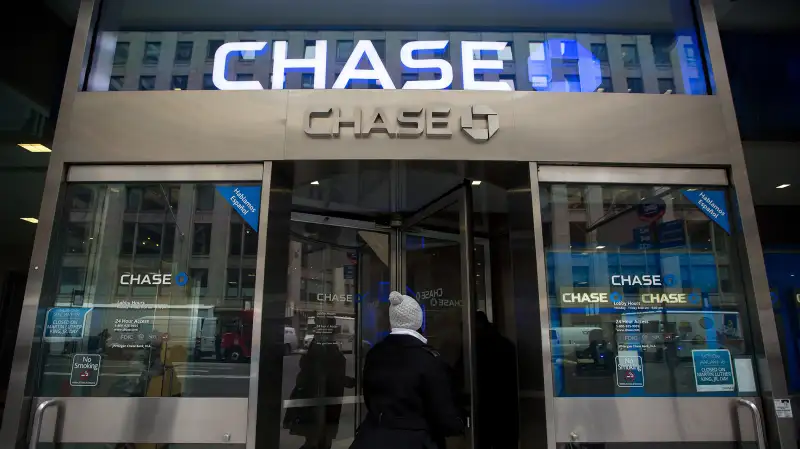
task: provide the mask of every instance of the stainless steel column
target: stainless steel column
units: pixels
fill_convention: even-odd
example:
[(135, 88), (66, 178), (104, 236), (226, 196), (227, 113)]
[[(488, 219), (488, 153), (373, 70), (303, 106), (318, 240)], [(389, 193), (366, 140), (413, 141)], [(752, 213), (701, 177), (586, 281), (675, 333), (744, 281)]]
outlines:
[(713, 0), (699, 0), (698, 5), (698, 18), (708, 52), (707, 56), (711, 71), (713, 92), (720, 101), (727, 130), (731, 161), (730, 176), (735, 196), (731, 201), (735, 212), (732, 216), (739, 216), (737, 238), (739, 250), (747, 262), (742, 266), (745, 291), (751, 316), (753, 338), (756, 348), (761, 393), (768, 436), (773, 447), (792, 448), (797, 446), (794, 419), (777, 417), (774, 407), (774, 398), (789, 398), (779, 337), (777, 330), (753, 201), (734, 105), (721, 42)]

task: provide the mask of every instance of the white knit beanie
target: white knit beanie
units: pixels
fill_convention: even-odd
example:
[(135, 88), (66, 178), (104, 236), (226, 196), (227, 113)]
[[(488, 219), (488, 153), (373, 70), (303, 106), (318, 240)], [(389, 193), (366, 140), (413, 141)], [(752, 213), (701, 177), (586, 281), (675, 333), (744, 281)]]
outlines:
[(405, 329), (417, 331), (422, 327), (423, 321), (423, 313), (421, 308), (415, 299), (409, 296), (393, 291), (389, 297), (390, 304), (389, 311), (390, 324), (392, 329)]

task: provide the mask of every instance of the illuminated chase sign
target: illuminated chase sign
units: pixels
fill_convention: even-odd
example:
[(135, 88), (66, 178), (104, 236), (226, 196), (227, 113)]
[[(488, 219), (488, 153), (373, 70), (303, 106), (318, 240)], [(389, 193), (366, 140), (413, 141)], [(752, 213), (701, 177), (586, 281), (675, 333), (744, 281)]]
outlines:
[(613, 291), (588, 288), (564, 288), (559, 291), (559, 306), (564, 307), (581, 307), (591, 305), (619, 308), (631, 307), (636, 308), (665, 307), (697, 308), (703, 306), (703, 299), (700, 293), (690, 290), (682, 290), (671, 292), (665, 292), (661, 291), (626, 295), (618, 291)]
[[(441, 78), (433, 80), (409, 80), (398, 88), (413, 90), (446, 90), (453, 84), (454, 74), (452, 65), (444, 59), (421, 59), (414, 57), (425, 51), (443, 53), (450, 41), (444, 40), (430, 41), (411, 41), (403, 45), (400, 52), (400, 59), (403, 66), (411, 70), (437, 72)], [(512, 91), (512, 87), (503, 81), (484, 81), (476, 79), (476, 74), (488, 71), (503, 71), (503, 61), (498, 59), (483, 60), (479, 55), (483, 52), (494, 52), (498, 54), (508, 46), (507, 42), (462, 41), (461, 46), (461, 69), (464, 90)], [(314, 89), (325, 89), (327, 70), (327, 40), (316, 40), (313, 58), (288, 59), (287, 55), (288, 41), (275, 41), (273, 51), (272, 84), (270, 88), (274, 90), (284, 89), (286, 72), (298, 71), (312, 74)], [(374, 80), (384, 89), (397, 89), (371, 41), (359, 40), (332, 86), (333, 89), (345, 89), (352, 80)], [(268, 41), (254, 42), (232, 42), (221, 45), (216, 51), (213, 64), (212, 81), (219, 90), (263, 90), (264, 86), (258, 80), (236, 81), (226, 79), (226, 68), (229, 55), (239, 53), (262, 54), (267, 50)], [(367, 69), (357, 68), (362, 58), (366, 58), (371, 68)]]

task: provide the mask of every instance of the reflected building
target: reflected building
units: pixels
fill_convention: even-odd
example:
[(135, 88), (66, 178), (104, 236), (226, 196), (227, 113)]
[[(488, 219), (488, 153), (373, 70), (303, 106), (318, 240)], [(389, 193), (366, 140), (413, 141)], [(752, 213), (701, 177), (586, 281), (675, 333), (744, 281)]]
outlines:
[[(513, 90), (531, 90), (561, 92), (616, 92), (702, 95), (706, 93), (701, 54), (690, 36), (559, 33), (445, 33), (402, 31), (373, 32), (295, 31), (209, 32), (167, 32), (151, 33), (122, 31), (101, 33), (99, 52), (90, 90), (216, 90), (212, 77), (214, 56), (218, 48), (226, 42), (267, 41), (264, 52), (242, 52), (228, 58), (227, 79), (239, 81), (259, 81), (266, 88), (272, 88), (272, 53), (275, 41), (287, 41), (289, 58), (314, 59), (316, 40), (327, 41), (327, 71), (325, 85), (329, 89), (342, 71), (358, 40), (370, 40), (395, 85), (399, 88), (408, 81), (437, 79), (438, 73), (405, 67), (400, 62), (400, 49), (406, 43), (418, 40), (449, 40), (448, 48), (438, 54), (423, 55), (420, 59), (432, 58), (448, 60), (455, 68), (461, 60), (461, 43), (465, 41), (494, 41), (507, 43), (505, 49), (495, 55), (475, 51), (474, 59), (498, 59), (504, 62), (501, 70), (476, 75), (477, 81), (504, 81)], [(289, 73), (283, 89), (312, 89), (313, 80), (310, 74)], [(381, 89), (376, 81), (352, 81), (347, 87), (353, 89)], [(463, 89), (460, 73), (456, 73), (453, 89)], [(370, 68), (368, 62), (361, 60), (358, 68)]]

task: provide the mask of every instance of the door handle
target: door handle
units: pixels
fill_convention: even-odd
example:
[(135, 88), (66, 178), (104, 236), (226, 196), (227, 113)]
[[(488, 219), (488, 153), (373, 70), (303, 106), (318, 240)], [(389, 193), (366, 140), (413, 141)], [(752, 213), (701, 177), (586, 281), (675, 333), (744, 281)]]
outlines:
[(755, 403), (749, 400), (737, 397), (736, 402), (737, 407), (745, 407), (750, 411), (755, 429), (758, 449), (766, 449), (766, 440), (761, 412)]
[(58, 404), (58, 401), (54, 399), (50, 399), (42, 402), (37, 407), (34, 414), (32, 428), (32, 433), (29, 446), (29, 449), (37, 449), (41, 432), (41, 430), (44, 412), (50, 407)]

